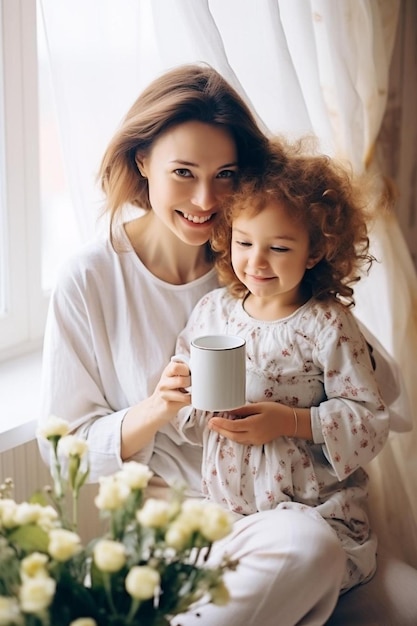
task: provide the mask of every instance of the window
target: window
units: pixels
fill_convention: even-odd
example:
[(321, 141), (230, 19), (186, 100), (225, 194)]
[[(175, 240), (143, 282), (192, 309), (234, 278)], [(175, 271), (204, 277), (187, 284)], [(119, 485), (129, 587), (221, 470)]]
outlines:
[[(95, 232), (101, 200), (95, 188), (95, 176), (101, 155), (121, 117), (135, 98), (139, 89), (139, 60), (145, 47), (149, 56), (155, 57), (148, 31), (150, 15), (148, 2), (121, 5), (110, 3), (82, 3), (84, 20), (72, 3), (62, 3), (58, 10), (52, 0), (0, 0), (0, 362), (41, 346), (50, 289), (55, 282), (57, 270), (65, 259)], [(145, 84), (155, 70), (151, 62), (141, 64), (141, 79)], [(45, 38), (44, 19), (49, 37)]]
[(0, 127), (1, 140), (0, 173), (1, 194), (0, 199), (1, 255), (0, 268), (1, 274), (0, 353), (1, 359), (39, 345), (43, 330), (47, 299), (41, 288), (41, 254), (39, 184), (37, 75), (36, 60), (36, 9), (35, 0), (2, 0), (0, 17), (1, 59), (0, 79), (1, 83)]
[(0, 249), (0, 361), (41, 346), (46, 315), (48, 296), (61, 260), (70, 254), (79, 240), (73, 212), (68, 208), (69, 196), (64, 169), (46, 52), (46, 43), (36, 0), (0, 0)]

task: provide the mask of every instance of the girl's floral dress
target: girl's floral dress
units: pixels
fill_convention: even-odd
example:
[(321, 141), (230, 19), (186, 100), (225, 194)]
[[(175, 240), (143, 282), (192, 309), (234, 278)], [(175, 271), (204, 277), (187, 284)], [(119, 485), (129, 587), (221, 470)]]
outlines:
[(388, 415), (375, 380), (367, 346), (351, 312), (341, 304), (310, 300), (290, 316), (274, 321), (260, 321), (249, 316), (244, 310), (243, 301), (234, 298), (222, 287), (213, 291), (202, 298), (194, 310), (186, 327), (179, 337), (176, 352), (188, 354), (191, 340), (199, 335), (224, 333), (242, 336), (246, 341), (247, 365), (247, 402), (276, 401), (295, 408), (311, 407), (313, 441), (287, 437), (281, 437), (264, 445), (241, 445), (221, 436), (205, 427), (211, 414), (187, 408), (179, 413), (174, 424), (187, 441), (203, 446), (202, 478), (204, 491), (208, 498), (223, 504), (237, 514), (246, 515), (270, 509), (298, 507), (313, 515), (319, 514), (334, 528), (348, 554), (347, 577), (343, 587), (349, 588), (373, 573), (376, 545), (370, 529), (366, 512), (367, 475), (363, 468), (382, 448), (388, 436)]

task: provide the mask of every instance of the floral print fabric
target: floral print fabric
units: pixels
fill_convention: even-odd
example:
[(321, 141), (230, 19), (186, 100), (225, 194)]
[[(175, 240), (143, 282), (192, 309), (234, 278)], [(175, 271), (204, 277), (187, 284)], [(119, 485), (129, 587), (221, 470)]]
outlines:
[(388, 435), (388, 416), (374, 377), (367, 346), (350, 311), (340, 304), (310, 300), (290, 316), (276, 321), (264, 321), (253, 319), (245, 312), (242, 301), (232, 298), (224, 288), (209, 293), (200, 300), (177, 344), (177, 353), (188, 353), (191, 339), (199, 335), (224, 333), (242, 336), (246, 339), (247, 361), (247, 402), (276, 401), (295, 408), (310, 407), (314, 441), (283, 437), (261, 446), (237, 444), (209, 430), (206, 425), (211, 413), (187, 409), (177, 416), (176, 426), (188, 441), (203, 446), (202, 480), (204, 493), (211, 499), (223, 504), (238, 514), (245, 515), (277, 507), (312, 508), (330, 523), (346, 546), (356, 547), (366, 543), (370, 533), (365, 507), (367, 492), (367, 475), (362, 468), (382, 449)]

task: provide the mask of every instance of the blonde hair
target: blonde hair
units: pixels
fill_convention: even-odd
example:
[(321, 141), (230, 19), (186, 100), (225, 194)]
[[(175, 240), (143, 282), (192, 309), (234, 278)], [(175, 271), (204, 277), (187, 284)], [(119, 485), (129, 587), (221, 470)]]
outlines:
[(243, 170), (250, 169), (262, 169), (267, 148), (268, 140), (258, 126), (253, 114), (240, 96), (216, 70), (206, 65), (191, 64), (179, 67), (169, 71), (154, 80), (139, 96), (126, 115), (121, 125), (105, 151), (99, 171), (99, 181), (107, 199), (105, 210), (110, 214), (110, 228), (123, 206), (129, 204), (147, 210), (151, 209), (149, 198), (147, 180), (140, 175), (135, 159), (138, 153), (143, 157), (149, 152), (155, 140), (170, 128), (187, 121), (195, 120), (226, 128), (230, 133), (236, 144), (239, 168)]
[(358, 281), (364, 264), (369, 269), (374, 259), (369, 253), (369, 242), (367, 230), (367, 216), (365, 188), (361, 189), (354, 181), (352, 176), (342, 164), (324, 155), (315, 155), (305, 152), (305, 142), (301, 141), (291, 144), (277, 137), (271, 143), (269, 160), (262, 175), (247, 177), (241, 181), (238, 191), (227, 200), (222, 219), (217, 224), (212, 234), (211, 245), (216, 254), (216, 265), (221, 283), (227, 286), (233, 295), (240, 298), (247, 293), (247, 288), (236, 277), (231, 264), (231, 228), (234, 218), (243, 212), (258, 213), (273, 201), (283, 203), (290, 214), (307, 229), (310, 243), (310, 256), (320, 259), (313, 268), (306, 270), (303, 280), (303, 285), (311, 296), (319, 300), (334, 299), (348, 306), (354, 306), (353, 289), (351, 285)]

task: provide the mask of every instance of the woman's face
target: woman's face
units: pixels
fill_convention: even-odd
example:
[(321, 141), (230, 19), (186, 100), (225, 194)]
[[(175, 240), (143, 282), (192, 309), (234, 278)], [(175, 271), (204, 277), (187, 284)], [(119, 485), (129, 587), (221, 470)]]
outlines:
[(157, 217), (182, 241), (191, 245), (201, 245), (208, 241), (222, 198), (233, 191), (238, 168), (238, 157), (235, 143), (230, 133), (224, 128), (196, 121), (188, 121), (169, 129), (155, 141), (149, 153), (141, 159), (138, 154), (137, 163), (141, 174), (148, 179), (149, 197), (152, 208)]

